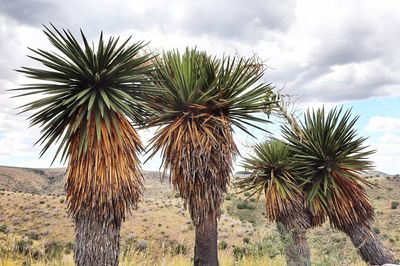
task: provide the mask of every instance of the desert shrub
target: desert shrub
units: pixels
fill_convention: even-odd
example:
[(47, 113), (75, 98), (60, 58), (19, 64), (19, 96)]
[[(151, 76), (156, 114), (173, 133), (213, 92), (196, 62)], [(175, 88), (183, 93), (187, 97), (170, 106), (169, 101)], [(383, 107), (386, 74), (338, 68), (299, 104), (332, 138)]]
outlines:
[(265, 255), (272, 259), (276, 257), (278, 255), (283, 253), (283, 244), (280, 237), (276, 232), (265, 237), (260, 241), (256, 243), (249, 245), (249, 249), (252, 255), (257, 256), (261, 256)]
[(31, 266), (32, 264), (30, 260), (25, 260), (27, 261), (23, 261), (21, 265), (24, 266)]
[(30, 233), (29, 231), (26, 235), (29, 239), (34, 240), (38, 240), (40, 239), (40, 235), (36, 232), (32, 231)]
[(148, 245), (147, 241), (145, 240), (138, 240), (136, 247), (137, 250), (142, 251), (146, 250), (146, 249)]
[(247, 201), (243, 201), (243, 202), (238, 203), (236, 207), (238, 208), (236, 209), (255, 209), (255, 205), (253, 204), (248, 203)]
[(226, 249), (228, 245), (226, 241), (222, 240), (221, 240), (218, 245), (218, 248), (222, 250), (225, 250)]
[(33, 259), (38, 260), (42, 258), (43, 257), (43, 253), (39, 250), (35, 249), (33, 250), (32, 250), (30, 254)]
[(39, 201), (39, 204), (44, 204), (45, 202), (46, 201), (43, 200)]
[(195, 229), (193, 225), (194, 224), (189, 223), (191, 224), (188, 224), (187, 228), (190, 230), (194, 230)]
[(389, 238), (389, 242), (392, 243), (396, 242), (395, 241), (393, 238)]
[(252, 209), (256, 209), (256, 205), (254, 204), (248, 204), (247, 207), (247, 209), (254, 210)]
[(229, 195), (227, 195), (226, 197), (225, 195), (225, 200), (231, 200), (233, 198)]
[(256, 200), (257, 199), (253, 198), (248, 199), (251, 201), (249, 202), (256, 202)]
[(45, 243), (44, 248), (45, 254), (47, 258), (52, 259), (56, 258), (60, 258), (64, 250), (64, 247), (62, 243), (58, 241), (52, 240)]
[(22, 254), (27, 255), (31, 252), (31, 248), (33, 243), (32, 240), (28, 239), (21, 239), (15, 243), (14, 248), (15, 252)]
[(381, 231), (380, 230), (378, 227), (373, 227), (373, 231), (377, 234), (380, 234)]
[(245, 191), (244, 196), (249, 197), (251, 195), (250, 192), (246, 192)]
[(70, 254), (72, 253), (74, 249), (74, 244), (75, 246), (74, 242), (70, 241), (66, 243), (64, 247), (64, 250), (65, 254)]
[(398, 205), (399, 207), (399, 202), (397, 201), (392, 201), (391, 204), (391, 209), (397, 209)]
[(177, 191), (174, 195), (175, 198), (179, 198), (180, 197), (180, 193), (178, 192)]
[(0, 224), (0, 232), (5, 233), (3, 234), (7, 234), (8, 233), (8, 229), (6, 224)]
[(183, 254), (183, 255), (187, 254), (188, 250), (188, 248), (185, 244), (179, 243), (177, 245), (173, 247), (172, 251), (172, 255), (176, 255)]
[(248, 203), (247, 205), (247, 209), (251, 209), (252, 210), (256, 208), (257, 207), (253, 204)]
[(64, 199), (60, 199), (60, 202), (61, 204), (64, 203), (65, 200)]
[(244, 244), (249, 244), (250, 242), (250, 238), (248, 237), (244, 237), (242, 241), (243, 241)]
[(239, 260), (243, 259), (243, 257), (249, 254), (249, 249), (246, 247), (235, 246), (232, 251), (234, 256), (235, 260)]
[(247, 206), (246, 202), (241, 202), (239, 203), (238, 203), (236, 207), (238, 208), (236, 209), (246, 209), (247, 207)]

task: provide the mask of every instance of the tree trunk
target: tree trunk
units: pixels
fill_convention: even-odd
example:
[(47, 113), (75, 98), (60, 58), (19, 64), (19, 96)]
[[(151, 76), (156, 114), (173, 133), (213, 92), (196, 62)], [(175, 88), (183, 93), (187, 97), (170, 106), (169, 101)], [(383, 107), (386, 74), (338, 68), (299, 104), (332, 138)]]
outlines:
[(289, 229), (288, 226), (287, 221), (278, 221), (277, 226), (278, 230), (284, 243), (286, 261), (288, 266), (311, 266), (310, 251), (307, 241), (306, 234), (306, 229), (296, 228)]
[(203, 219), (197, 227), (196, 225), (195, 234), (195, 245), (194, 266), (219, 266), (217, 250), (218, 252), (217, 241), (218, 237), (217, 226), (217, 218), (212, 215), (208, 215), (205, 219)]
[(118, 264), (121, 222), (117, 222), (106, 219), (100, 219), (92, 215), (88, 214), (75, 217), (76, 229), (75, 227), (76, 240), (74, 258), (77, 266), (90, 266), (94, 265), (103, 266), (117, 266)]
[(370, 265), (382, 265), (386, 263), (396, 263), (393, 257), (387, 249), (383, 245), (380, 241), (378, 235), (372, 231), (370, 225), (359, 225), (357, 226), (351, 227), (341, 230), (348, 235), (360, 255), (365, 262)]

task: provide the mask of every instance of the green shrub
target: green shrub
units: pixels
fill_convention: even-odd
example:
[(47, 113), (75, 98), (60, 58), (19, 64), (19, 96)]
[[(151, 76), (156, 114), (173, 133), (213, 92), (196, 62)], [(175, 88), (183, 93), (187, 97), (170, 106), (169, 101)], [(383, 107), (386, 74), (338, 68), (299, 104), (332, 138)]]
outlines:
[(221, 240), (218, 245), (219, 249), (224, 250), (228, 247), (228, 245), (226, 241), (222, 240)]
[(136, 245), (136, 249), (139, 251), (143, 251), (147, 249), (148, 245), (148, 242), (146, 240), (140, 239), (142, 240), (138, 240)]
[(270, 258), (272, 259), (278, 255), (283, 253), (283, 245), (282, 240), (279, 234), (278, 233), (274, 233), (265, 237), (259, 242), (249, 245), (249, 249), (252, 255), (257, 256), (262, 256), (266, 255)]
[(397, 209), (398, 205), (399, 207), (399, 202), (397, 201), (392, 201), (391, 204), (391, 209)]
[(236, 207), (238, 208), (236, 209), (246, 209), (247, 207), (247, 203), (245, 202), (241, 202), (239, 203), (238, 203)]
[(71, 242), (67, 242), (64, 247), (64, 250), (65, 254), (71, 254), (73, 252), (74, 248), (74, 242), (70, 241)]
[(8, 229), (6, 224), (0, 224), (0, 232), (5, 233), (3, 234), (7, 234), (8, 233)]
[(237, 246), (233, 248), (233, 253), (235, 260), (240, 260), (249, 253), (249, 249), (246, 247), (239, 247)]
[(248, 202), (247, 207), (247, 209), (251, 209), (252, 210), (256, 208), (255, 204), (249, 204)]
[(62, 243), (58, 241), (52, 240), (45, 243), (44, 248), (45, 254), (47, 258), (52, 259), (56, 258), (60, 258), (64, 250), (64, 247)]
[(380, 234), (381, 231), (380, 230), (378, 227), (374, 227), (373, 230), (376, 234)]
[(245, 191), (244, 196), (249, 197), (251, 195), (250, 192), (246, 192)]
[(245, 201), (243, 202), (238, 203), (236, 207), (238, 208), (236, 209), (255, 209), (255, 205), (253, 204), (251, 204), (249, 203)]
[(33, 240), (38, 240), (40, 239), (40, 235), (37, 233), (33, 231), (29, 232), (25, 235), (30, 239)]
[(174, 246), (173, 250), (172, 255), (177, 255), (181, 254), (183, 255), (187, 254), (188, 248), (185, 244), (182, 244), (180, 243), (175, 246)]
[(180, 193), (178, 192), (177, 191), (174, 195), (175, 198), (179, 198), (180, 197)]
[(33, 250), (32, 250), (30, 254), (33, 259), (38, 260), (42, 258), (43, 256), (42, 252), (39, 250), (35, 249)]
[(24, 239), (20, 239), (22, 240), (17, 241), (14, 246), (14, 250), (18, 253), (22, 254), (27, 255), (30, 253), (31, 253), (31, 248), (33, 243), (32, 240), (28, 239), (29, 240)]

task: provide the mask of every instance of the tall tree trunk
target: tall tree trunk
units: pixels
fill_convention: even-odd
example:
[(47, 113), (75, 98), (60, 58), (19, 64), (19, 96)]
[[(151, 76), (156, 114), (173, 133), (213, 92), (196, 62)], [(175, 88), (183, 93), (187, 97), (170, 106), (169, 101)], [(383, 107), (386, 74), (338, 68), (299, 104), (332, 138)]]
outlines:
[(74, 258), (77, 266), (91, 266), (95, 265), (102, 266), (118, 266), (118, 261), (120, 244), (120, 234), (121, 222), (110, 221), (109, 219), (101, 219), (92, 215), (80, 215), (75, 217), (76, 229), (75, 227), (76, 240)]
[(347, 235), (348, 235), (360, 255), (365, 262), (370, 265), (382, 265), (386, 263), (395, 263), (394, 259), (390, 252), (385, 248), (379, 239), (379, 236), (371, 230), (370, 224), (366, 225), (360, 225), (352, 227), (341, 229)]
[(217, 224), (217, 218), (213, 215), (209, 215), (204, 219), (196, 226), (195, 233), (194, 266), (219, 266), (217, 250), (218, 252), (217, 241), (218, 237)]
[(286, 204), (287, 208), (276, 217), (277, 227), (284, 245), (286, 261), (288, 266), (311, 266), (310, 251), (305, 232), (313, 226), (312, 217), (311, 212), (305, 208), (302, 197), (299, 195), (292, 198), (291, 202)]
[(277, 227), (280, 234), (281, 238), (284, 243), (286, 261), (288, 266), (311, 266), (310, 251), (307, 241), (306, 234), (307, 229), (298, 227), (293, 227), (289, 225), (293, 222), (283, 219), (277, 222)]

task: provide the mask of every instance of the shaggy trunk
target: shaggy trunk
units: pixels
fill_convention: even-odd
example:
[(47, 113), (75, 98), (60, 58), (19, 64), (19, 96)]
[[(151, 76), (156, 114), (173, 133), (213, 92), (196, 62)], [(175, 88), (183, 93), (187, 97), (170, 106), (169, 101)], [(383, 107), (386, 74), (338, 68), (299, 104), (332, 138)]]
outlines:
[[(283, 211), (274, 219), (277, 223), (277, 227), (284, 245), (285, 249), (286, 264), (289, 266), (311, 266), (310, 251), (306, 236), (306, 231), (312, 227), (312, 217), (310, 212), (305, 207), (302, 199), (299, 194), (294, 196), (289, 203), (283, 203), (288, 207)], [(272, 209), (271, 207), (266, 209)]]
[(202, 221), (197, 227), (196, 225), (195, 234), (195, 245), (194, 266), (219, 266), (217, 251), (218, 251), (217, 242), (217, 220), (215, 216), (210, 215)]
[(396, 263), (393, 257), (387, 249), (383, 245), (380, 241), (376, 233), (374, 233), (369, 225), (360, 225), (352, 227), (341, 230), (348, 235), (360, 255), (365, 262), (370, 265), (382, 265), (388, 263)]
[(91, 215), (80, 215), (75, 218), (75, 222), (76, 226), (75, 230), (76, 236), (75, 252), (74, 257), (77, 266), (90, 266), (94, 265), (103, 266), (117, 266), (118, 264), (120, 232), (121, 222), (110, 221), (105, 219), (100, 219)]
[(277, 227), (285, 246), (285, 253), (286, 261), (288, 266), (310, 266), (311, 264), (309, 247), (307, 242), (306, 233), (306, 229), (298, 228), (292, 228), (291, 230), (287, 220), (282, 220), (277, 223)]

